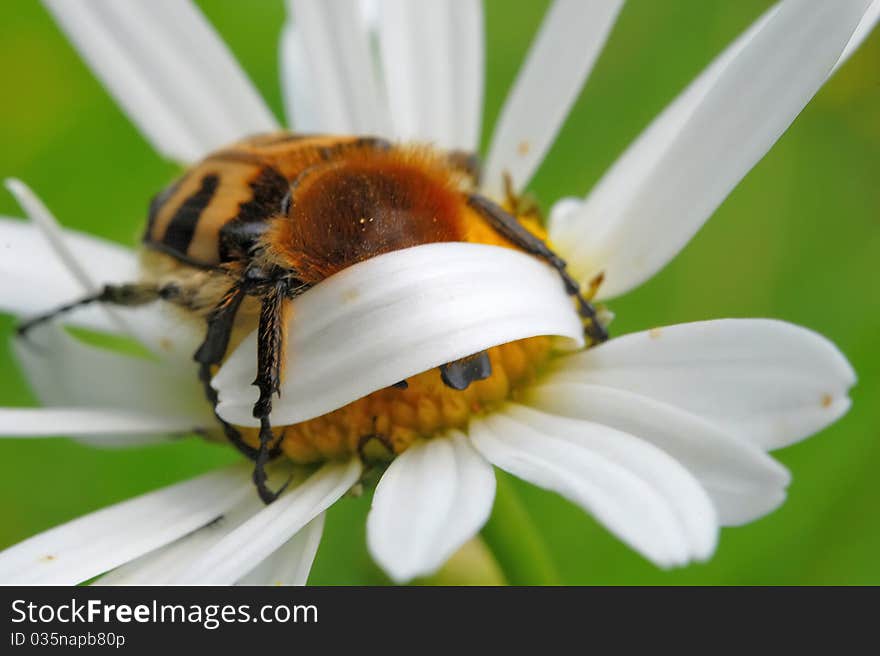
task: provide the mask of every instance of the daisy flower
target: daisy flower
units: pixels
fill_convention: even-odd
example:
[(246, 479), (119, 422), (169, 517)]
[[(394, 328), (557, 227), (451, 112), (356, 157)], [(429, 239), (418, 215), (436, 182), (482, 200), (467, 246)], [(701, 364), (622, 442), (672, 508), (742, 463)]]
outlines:
[[(342, 271), (294, 300), (286, 377), (272, 415), (273, 426), (285, 428), (282, 446), (293, 482), (277, 501), (264, 507), (252, 488), (247, 464), (235, 465), (108, 507), (33, 537), (0, 553), (0, 580), (6, 583), (157, 583), (304, 583), (320, 540), (325, 510), (364, 480), (365, 467), (354, 441), (367, 421), (388, 438), (392, 455), (376, 486), (366, 528), (370, 553), (396, 582), (434, 572), (483, 526), (493, 504), (496, 467), (574, 501), (645, 558), (664, 568), (708, 558), (715, 548), (720, 526), (749, 523), (783, 502), (790, 474), (767, 453), (807, 437), (845, 414), (855, 376), (844, 356), (826, 339), (806, 329), (772, 320), (717, 320), (648, 330), (585, 349), (581, 323), (554, 270), (524, 253), (485, 244), (448, 243), (419, 246), (370, 259)], [(599, 281), (597, 301), (619, 296), (641, 284), (673, 258), (875, 25), (880, 3), (867, 0), (784, 0), (773, 7), (723, 52), (637, 139), (584, 199), (565, 199), (552, 206), (548, 238), (585, 289)], [(483, 89), (483, 14), (477, 0), (292, 1), (281, 41), (282, 84), (291, 126), (301, 132), (378, 135), (474, 152), (478, 145)], [(278, 124), (209, 24), (193, 5), (179, 0), (46, 0), (46, 6), (98, 76), (160, 155), (186, 164), (245, 135), (278, 129)], [(91, 307), (63, 318), (66, 323), (139, 339), (155, 356), (140, 359), (85, 344), (57, 325), (42, 326), (13, 349), (45, 409), (0, 409), (0, 432), (21, 438), (66, 434), (97, 444), (128, 444), (217, 428), (190, 359), (201, 335), (157, 306), (132, 310)], [(516, 192), (526, 188), (570, 109), (616, 20), (622, 1), (556, 0), (549, 9), (502, 109), (485, 161), (483, 194), (503, 201), (505, 174)], [(4, 220), (1, 307), (22, 318), (40, 313), (108, 283), (138, 280), (138, 259), (123, 247), (60, 228), (46, 207), (19, 181), (7, 182), (31, 221)], [(214, 377), (220, 417), (238, 426), (253, 427), (255, 341), (253, 334), (238, 345)], [(459, 393), (440, 385), (437, 366), (488, 349), (494, 374)], [(388, 389), (405, 379), (409, 389)]]

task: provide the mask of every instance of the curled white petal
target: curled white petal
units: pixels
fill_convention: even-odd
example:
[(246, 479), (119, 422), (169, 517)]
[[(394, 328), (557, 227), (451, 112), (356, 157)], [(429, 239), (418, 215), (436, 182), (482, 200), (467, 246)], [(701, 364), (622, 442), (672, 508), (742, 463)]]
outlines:
[(516, 189), (521, 189), (527, 184), (545, 156), (576, 99), (604, 44), (622, 5), (623, 0), (556, 0), (548, 12), (500, 114), (489, 150), (484, 178), (487, 192), (494, 197), (503, 197), (502, 173), (509, 173)]
[(604, 297), (616, 296), (640, 284), (665, 265), (681, 249), (741, 179), (762, 158), (825, 81), (869, 4), (868, 0), (844, 0), (832, 3), (821, 0), (785, 0), (766, 14), (715, 61), (650, 126), (605, 175), (586, 200), (577, 217), (551, 227), (550, 236), (578, 278), (586, 282), (601, 270), (606, 278), (599, 294)]
[[(368, 28), (359, 10), (359, 0), (338, 0), (331, 2), (315, 2), (311, 0), (288, 0), (294, 23), (286, 28), (284, 38), (291, 41), (282, 47), (289, 50), (286, 56), (289, 77), (282, 84), (292, 86), (288, 93), (294, 113), (302, 112), (308, 129), (332, 133), (389, 135), (388, 112), (378, 77), (376, 63), (370, 48)], [(312, 104), (311, 115), (316, 121), (309, 126), (309, 111), (302, 107), (303, 101)], [(313, 98), (300, 101), (299, 97), (309, 92)], [(296, 89), (298, 83), (305, 83), (305, 89)], [(297, 129), (304, 129), (297, 117)], [(308, 71), (299, 71), (302, 66)]]
[(283, 494), (274, 502), (251, 517), (206, 551), (175, 579), (173, 583), (190, 585), (197, 584), (229, 585), (238, 581), (288, 541), (307, 524), (333, 504), (355, 484), (363, 471), (357, 458), (345, 463), (334, 462), (326, 464), (305, 480)]
[(399, 138), (433, 142), (444, 148), (460, 148), (473, 150), (477, 147), (478, 127), (481, 115), (483, 68), (483, 42), (482, 9), (479, 0), (435, 0), (431, 2), (415, 3), (404, 0), (381, 0), (379, 22), (380, 48), (394, 133)]
[(590, 421), (609, 426), (654, 444), (686, 467), (700, 483), (712, 500), (723, 526), (746, 523), (771, 512), (783, 502), (790, 476), (784, 468), (757, 446), (736, 438), (697, 416), (673, 406), (627, 391), (588, 383), (556, 382), (550, 375), (546, 382), (530, 390), (524, 400), (529, 405), (548, 413)]
[(277, 128), (276, 121), (224, 43), (194, 4), (183, 0), (132, 0), (122, 3), (112, 0), (43, 0), (73, 44), (131, 119), (160, 153), (178, 161), (195, 161), (208, 152), (251, 133), (269, 131)]
[(691, 560), (708, 558), (717, 542), (718, 525), (712, 503), (700, 485), (682, 465), (653, 445), (622, 432), (596, 423), (551, 415), (509, 403), (502, 410), (471, 423), (470, 432), (474, 445), (492, 464), (538, 486), (555, 491), (587, 510), (628, 545), (660, 566), (682, 565)]
[(418, 576), (432, 574), (486, 523), (491, 511), (495, 490), (495, 478), (491, 466), (473, 448), (464, 435), (456, 431), (449, 435), (414, 444), (391, 463), (377, 486), (367, 524), (368, 546), (377, 563), (397, 582), (404, 582)]
[(768, 449), (785, 446), (817, 432), (843, 415), (849, 407), (848, 391), (856, 381), (855, 373), (846, 359), (830, 341), (809, 330), (776, 320), (729, 319), (677, 325), (623, 336), (581, 353), (557, 360), (552, 380), (586, 383), (624, 390), (675, 406), (700, 417), (738, 438)]
[[(582, 326), (555, 271), (528, 255), (509, 249), (470, 243), (446, 243), (423, 245), (379, 256), (345, 269), (294, 300), (288, 335), (286, 375), (271, 418), (275, 425), (291, 424), (329, 412), (372, 392), (445, 363), (506, 342), (539, 335), (552, 335), (568, 338), (562, 346), (582, 346)], [(258, 392), (251, 384), (256, 374), (256, 335), (251, 335), (234, 351), (212, 382), (220, 394), (219, 414), (231, 424), (258, 426), (251, 411)]]
[(39, 534), (0, 553), (0, 582), (9, 585), (74, 585), (94, 577), (159, 548), (211, 522), (254, 491), (246, 467), (237, 465), (152, 492), (105, 508)]

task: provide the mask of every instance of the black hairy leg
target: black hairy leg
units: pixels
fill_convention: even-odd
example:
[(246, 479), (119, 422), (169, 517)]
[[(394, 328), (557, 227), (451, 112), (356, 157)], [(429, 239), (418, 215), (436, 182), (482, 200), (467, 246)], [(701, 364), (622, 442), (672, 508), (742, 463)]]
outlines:
[[(242, 279), (234, 284), (223, 296), (209, 315), (207, 321), (206, 337), (194, 355), (194, 359), (199, 365), (198, 375), (206, 397), (214, 412), (215, 417), (220, 424), (227, 439), (234, 447), (251, 460), (256, 460), (259, 454), (259, 450), (247, 444), (243, 439), (240, 432), (217, 414), (216, 409), (218, 398), (216, 391), (211, 387), (210, 382), (213, 374), (212, 367), (220, 363), (226, 353), (237, 312), (246, 294), (247, 279)], [(270, 451), (269, 457), (276, 457), (281, 452), (277, 449)]]
[(271, 413), (273, 396), (279, 394), (282, 361), (284, 350), (284, 320), (285, 304), (289, 302), (288, 296), (290, 284), (285, 278), (273, 283), (270, 289), (263, 295), (258, 332), (258, 349), (257, 376), (253, 384), (259, 388), (259, 398), (253, 409), (253, 416), (260, 421), (259, 446), (252, 478), (262, 500), (268, 504), (272, 502), (282, 493), (289, 483), (290, 479), (276, 492), (268, 489), (265, 468), (270, 459), (273, 443), (277, 442), (272, 430), (269, 417)]
[(594, 345), (603, 342), (609, 338), (608, 332), (599, 319), (595, 308), (581, 293), (580, 285), (571, 277), (566, 268), (566, 262), (547, 246), (545, 242), (527, 230), (516, 218), (494, 202), (482, 196), (474, 194), (468, 197), (468, 204), (485, 218), (496, 231), (515, 245), (527, 252), (544, 260), (556, 269), (562, 280), (567, 293), (575, 299), (579, 315), (584, 320), (585, 334)]
[(24, 336), (35, 327), (58, 316), (90, 304), (99, 303), (128, 307), (135, 307), (147, 304), (159, 299), (174, 301), (179, 300), (181, 293), (180, 289), (177, 285), (171, 284), (162, 286), (146, 283), (129, 283), (125, 284), (105, 284), (99, 292), (86, 296), (29, 319), (18, 325), (16, 333), (20, 336)]
[[(256, 460), (259, 451), (244, 442), (238, 430), (220, 418), (216, 413), (217, 395), (210, 385), (212, 374), (211, 367), (221, 362), (227, 348), (235, 316), (244, 296), (244, 286), (238, 282), (224, 296), (209, 316), (206, 338), (193, 357), (199, 365), (198, 375), (206, 396), (228, 440), (240, 451), (252, 460)], [(178, 286), (172, 283), (160, 286), (146, 283), (129, 283), (131, 284), (105, 285), (99, 292), (79, 299), (27, 320), (18, 326), (17, 333), (24, 337), (33, 328), (62, 314), (93, 303), (103, 303), (125, 307), (135, 307), (144, 305), (160, 299), (186, 306), (188, 302)], [(270, 457), (276, 456), (278, 452), (270, 451)]]

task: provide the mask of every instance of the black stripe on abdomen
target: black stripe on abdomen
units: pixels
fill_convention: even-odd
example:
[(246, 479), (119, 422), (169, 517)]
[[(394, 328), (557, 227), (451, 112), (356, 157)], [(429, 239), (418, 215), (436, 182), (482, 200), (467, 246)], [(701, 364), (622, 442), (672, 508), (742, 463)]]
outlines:
[(151, 199), (148, 211), (148, 219), (146, 228), (143, 239), (148, 242), (154, 240), (154, 228), (160, 212), (172, 196), (175, 194), (185, 178), (185, 176), (169, 185)]
[(259, 173), (249, 184), (252, 192), (251, 199), (239, 205), (238, 220), (246, 222), (263, 221), (279, 213), (281, 206), (281, 202), (290, 188), (289, 181), (274, 168), (268, 166), (261, 169)]
[(200, 218), (202, 214), (211, 201), (217, 189), (219, 182), (219, 176), (215, 174), (209, 174), (202, 178), (200, 188), (186, 199), (177, 210), (168, 225), (160, 242), (173, 251), (185, 254), (191, 242)]
[(281, 213), (282, 203), (290, 188), (288, 180), (275, 169), (268, 166), (260, 170), (259, 174), (249, 184), (252, 194), (250, 200), (239, 205), (238, 213), (235, 219), (227, 223), (221, 228), (219, 236), (219, 256), (221, 262), (226, 262), (244, 257), (263, 232), (267, 221)]

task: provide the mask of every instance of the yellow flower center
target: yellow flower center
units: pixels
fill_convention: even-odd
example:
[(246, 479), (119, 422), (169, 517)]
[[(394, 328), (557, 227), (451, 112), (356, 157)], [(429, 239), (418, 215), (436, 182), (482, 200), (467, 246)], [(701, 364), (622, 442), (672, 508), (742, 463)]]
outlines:
[[(465, 390), (454, 390), (444, 384), (437, 368), (407, 379), (407, 389), (392, 387), (379, 390), (334, 411), (307, 421), (273, 429), (281, 438), (280, 445), (284, 454), (294, 462), (304, 464), (327, 460), (346, 459), (356, 454), (367, 460), (389, 460), (406, 449), (418, 438), (427, 438), (453, 428), (461, 429), (466, 427), (471, 416), (489, 411), (500, 402), (516, 398), (518, 391), (533, 381), (550, 355), (552, 338), (536, 337), (504, 344), (488, 350), (493, 372), (490, 377), (473, 383)], [(240, 428), (244, 438), (251, 446), (258, 446), (258, 429)]]

